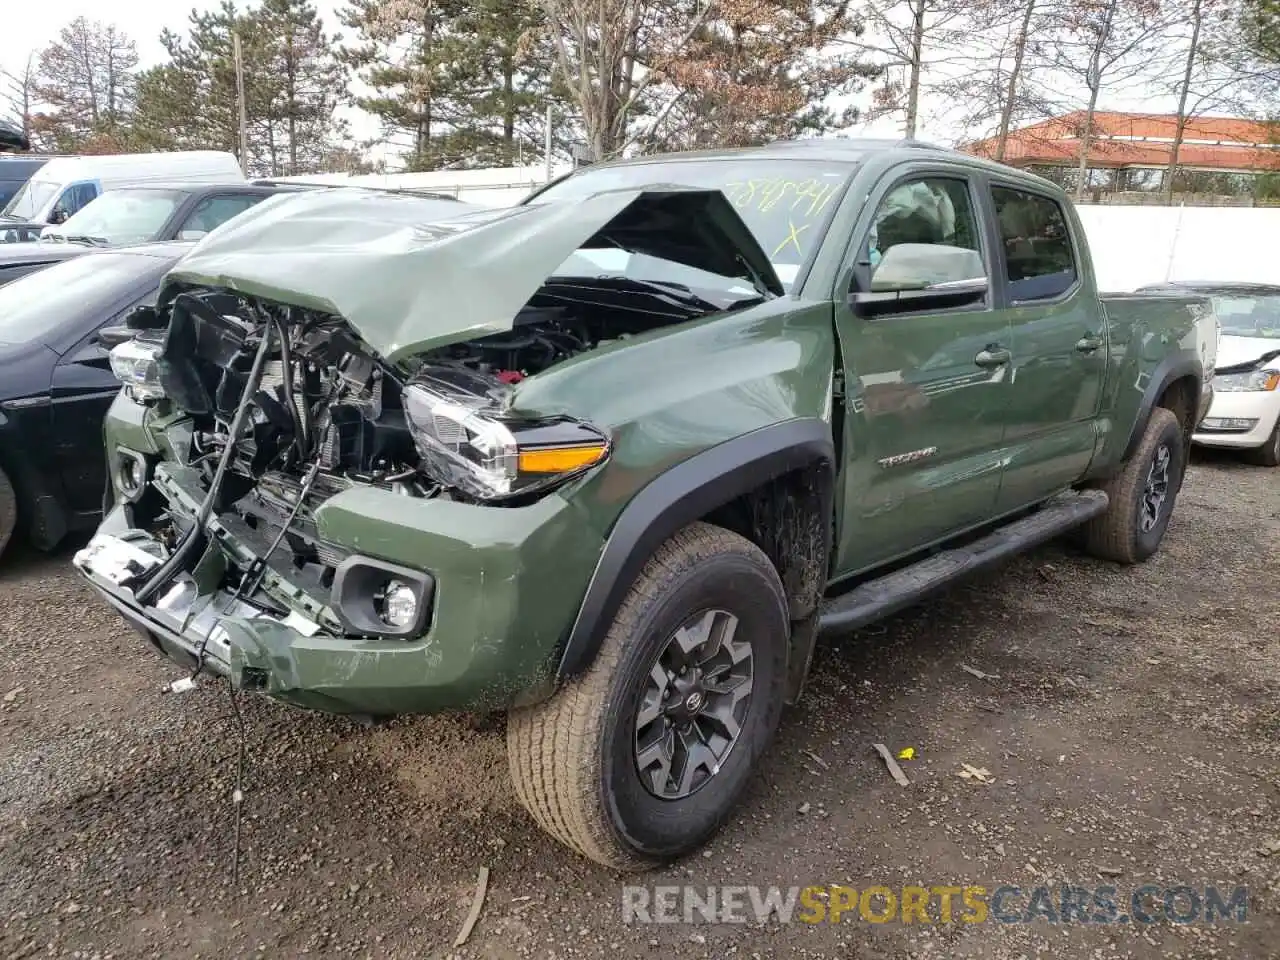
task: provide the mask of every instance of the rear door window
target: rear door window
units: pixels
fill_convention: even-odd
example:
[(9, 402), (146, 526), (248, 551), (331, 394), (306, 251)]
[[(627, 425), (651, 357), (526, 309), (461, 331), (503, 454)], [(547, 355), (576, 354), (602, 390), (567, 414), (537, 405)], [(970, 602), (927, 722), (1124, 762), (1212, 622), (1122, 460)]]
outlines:
[(246, 211), (263, 200), (266, 196), (254, 195), (220, 195), (206, 198), (200, 202), (180, 227), (178, 239), (197, 239), (212, 231), (225, 222)]
[(1052, 299), (1064, 294), (1074, 285), (1078, 277), (1071, 237), (1063, 210), (1055, 200), (1031, 192), (1005, 187), (992, 187), (992, 196), (999, 228), (1006, 277), (1012, 301)]

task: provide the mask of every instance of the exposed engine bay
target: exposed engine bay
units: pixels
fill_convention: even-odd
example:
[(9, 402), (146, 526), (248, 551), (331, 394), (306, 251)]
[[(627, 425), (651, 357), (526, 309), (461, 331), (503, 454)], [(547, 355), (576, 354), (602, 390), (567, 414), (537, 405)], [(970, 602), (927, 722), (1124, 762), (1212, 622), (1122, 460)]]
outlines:
[[(467, 411), (499, 411), (515, 384), (603, 343), (718, 310), (718, 306), (679, 291), (617, 291), (591, 297), (572, 284), (557, 291), (551, 282), (519, 313), (510, 331), (443, 347), (399, 367), (382, 361), (339, 317), (214, 289), (194, 289), (178, 294), (168, 306), (166, 322), (155, 316), (140, 336), (164, 341), (155, 361), (164, 396), (192, 418), (189, 466), (200, 472), (205, 492), (214, 491), (208, 511), (269, 554), (276, 548), (291, 549), (295, 563), (337, 563), (316, 534), (313, 513), (327, 499), (356, 485), (379, 487), (410, 498), (437, 497), (519, 504), (524, 487), (499, 490), (491, 499), (451, 462), (447, 447), (470, 438), (485, 452), (484, 421), (474, 430)], [(586, 427), (570, 423), (554, 424), (560, 442), (606, 443)], [(422, 409), (427, 396), (456, 412), (456, 422)], [(423, 435), (435, 432), (435, 446), (424, 446)]]
[(322, 616), (347, 552), (325, 540), (319, 509), (330, 499), (353, 488), (377, 488), (396, 496), (521, 505), (605, 460), (611, 440), (595, 426), (568, 416), (534, 417), (512, 414), (510, 399), (521, 381), (609, 342), (760, 301), (735, 290), (709, 301), (681, 284), (616, 277), (551, 277), (517, 313), (510, 330), (430, 349), (392, 363), (370, 347), (343, 317), (202, 285), (170, 290), (157, 307), (138, 310), (128, 321), (137, 336), (113, 350), (113, 368), (135, 400), (182, 413), (190, 424), (189, 445), (174, 462), (158, 468), (146, 506), (134, 515), (171, 554), (137, 594), (146, 603), (179, 570), (190, 571), (211, 537), (222, 542), (238, 598), (261, 600), (263, 579), (287, 586), (285, 606), (301, 606), (310, 616)]

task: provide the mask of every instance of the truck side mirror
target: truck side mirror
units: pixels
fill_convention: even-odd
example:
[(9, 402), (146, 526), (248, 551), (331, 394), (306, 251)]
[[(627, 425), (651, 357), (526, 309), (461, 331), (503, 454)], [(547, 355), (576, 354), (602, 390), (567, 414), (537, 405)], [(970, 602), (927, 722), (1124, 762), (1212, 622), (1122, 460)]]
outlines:
[(850, 303), (856, 314), (869, 316), (961, 306), (981, 301), (989, 292), (990, 284), (980, 255), (974, 250), (942, 244), (899, 243), (890, 248), (872, 269), (869, 290), (850, 292)]

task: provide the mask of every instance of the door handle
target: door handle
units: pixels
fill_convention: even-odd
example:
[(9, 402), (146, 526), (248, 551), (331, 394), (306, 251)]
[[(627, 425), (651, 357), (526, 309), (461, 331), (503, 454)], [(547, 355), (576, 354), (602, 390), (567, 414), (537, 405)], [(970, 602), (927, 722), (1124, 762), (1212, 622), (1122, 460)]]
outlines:
[(1010, 362), (1012, 357), (1010, 351), (997, 345), (991, 345), (977, 354), (974, 359), (975, 364), (980, 367), (987, 368), (999, 367)]
[(1087, 334), (1076, 342), (1076, 350), (1085, 353), (1091, 353), (1103, 346), (1103, 338), (1091, 334)]

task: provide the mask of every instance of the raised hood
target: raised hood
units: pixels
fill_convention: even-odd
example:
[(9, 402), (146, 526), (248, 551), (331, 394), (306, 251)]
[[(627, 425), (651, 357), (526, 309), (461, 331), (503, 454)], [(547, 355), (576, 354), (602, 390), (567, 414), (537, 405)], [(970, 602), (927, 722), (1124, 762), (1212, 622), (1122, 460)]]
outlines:
[(721, 191), (657, 186), (599, 193), (570, 203), (533, 204), (499, 209), (481, 209), (451, 201), (347, 189), (278, 195), (239, 216), (205, 238), (166, 278), (161, 304), (188, 285), (219, 287), (343, 317), (371, 348), (393, 363), (431, 348), (510, 330), (517, 313), (571, 254), (580, 249), (620, 248), (743, 280), (778, 296), (784, 291), (765, 254)]

